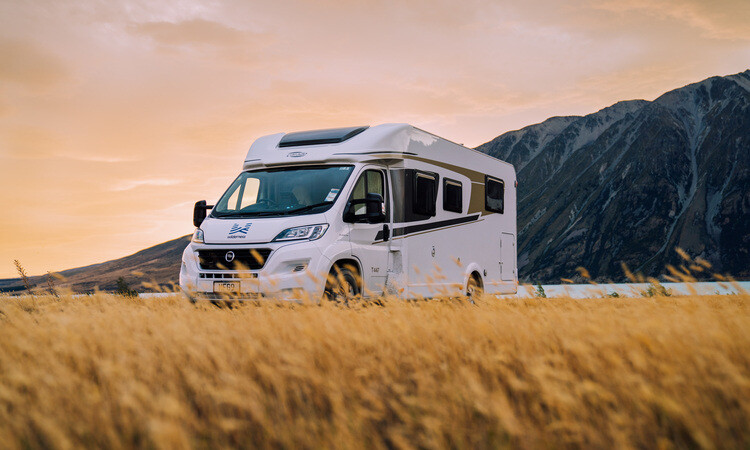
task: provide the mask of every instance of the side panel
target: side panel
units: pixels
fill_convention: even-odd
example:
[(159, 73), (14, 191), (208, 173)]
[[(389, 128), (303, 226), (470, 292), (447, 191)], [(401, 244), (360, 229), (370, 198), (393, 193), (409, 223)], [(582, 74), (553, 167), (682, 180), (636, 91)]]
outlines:
[(412, 234), (402, 238), (408, 259), (409, 295), (429, 297), (447, 295), (458, 295), (464, 292), (471, 266), (481, 272), (487, 270), (487, 277), (499, 277), (499, 266), (497, 262), (500, 258), (499, 246), (492, 247), (483, 236), (492, 236), (491, 223), (485, 219), (477, 218), (469, 222), (447, 226), (429, 231)]
[[(481, 276), (486, 292), (492, 294), (516, 293), (517, 289), (515, 238), (516, 232), (516, 180), (514, 167), (438, 138), (418, 140), (414, 147), (415, 156), (405, 156), (403, 168), (436, 173), (439, 177), (435, 217), (423, 218), (408, 210), (414, 202), (408, 197), (412, 195), (410, 177), (402, 175), (400, 187), (398, 173), (394, 174), (394, 198), (394, 243), (398, 242), (402, 249), (407, 288), (404, 296), (425, 296), (454, 295), (463, 291), (470, 272), (475, 271)], [(504, 199), (505, 206), (502, 213), (489, 211), (485, 207), (485, 175), (501, 180), (505, 186)], [(461, 213), (444, 206), (444, 178), (461, 183), (462, 203)]]

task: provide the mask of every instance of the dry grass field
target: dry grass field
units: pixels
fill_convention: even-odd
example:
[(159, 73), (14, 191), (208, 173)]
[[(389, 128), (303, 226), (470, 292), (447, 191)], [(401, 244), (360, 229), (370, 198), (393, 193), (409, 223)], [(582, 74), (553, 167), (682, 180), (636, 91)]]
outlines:
[(271, 302), (225, 307), (191, 304), (182, 298), (143, 300), (102, 294), (82, 298), (43, 296), (22, 299), (0, 296), (0, 448), (203, 448), (212, 447), (361, 448), (656, 448), (748, 448), (750, 444), (750, 296), (641, 298), (637, 299), (482, 299), (475, 304), (459, 300), (409, 302), (386, 300), (380, 305), (282, 305)]

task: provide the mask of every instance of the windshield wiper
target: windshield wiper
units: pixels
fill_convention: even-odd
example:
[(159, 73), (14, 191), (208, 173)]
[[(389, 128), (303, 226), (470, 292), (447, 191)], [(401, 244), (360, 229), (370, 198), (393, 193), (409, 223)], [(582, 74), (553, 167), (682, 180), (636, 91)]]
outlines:
[(286, 211), (259, 211), (255, 212), (251, 212), (223, 213), (219, 213), (215, 214), (215, 217), (220, 218), (244, 218), (264, 216), (277, 215), (284, 215)]
[(326, 202), (322, 202), (304, 206), (302, 207), (290, 210), (284, 211), (284, 214), (288, 214), (306, 211), (310, 210), (317, 207), (329, 205), (333, 203), (333, 201), (324, 201)]
[(326, 201), (289, 210), (261, 211), (251, 212), (221, 213), (214, 213), (217, 218), (238, 218), (255, 217), (285, 215), (307, 211), (321, 206), (325, 206), (334, 203), (331, 201)]

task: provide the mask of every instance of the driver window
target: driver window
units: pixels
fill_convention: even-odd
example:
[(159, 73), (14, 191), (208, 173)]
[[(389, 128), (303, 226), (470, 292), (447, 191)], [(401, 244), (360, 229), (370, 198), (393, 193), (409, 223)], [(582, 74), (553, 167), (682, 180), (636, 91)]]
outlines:
[[(385, 199), (387, 198), (384, 191), (384, 184), (383, 173), (378, 170), (366, 170), (360, 177), (354, 187), (351, 199), (354, 200), (364, 199), (367, 193), (373, 193), (380, 194)], [(366, 205), (362, 204), (356, 206), (355, 215), (364, 214), (366, 211)]]

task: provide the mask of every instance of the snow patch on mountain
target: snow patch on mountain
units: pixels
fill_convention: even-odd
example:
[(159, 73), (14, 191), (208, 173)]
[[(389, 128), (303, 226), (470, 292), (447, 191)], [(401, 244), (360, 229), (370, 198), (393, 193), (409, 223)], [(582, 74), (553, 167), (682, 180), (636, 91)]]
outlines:
[[(521, 170), (538, 156), (546, 146), (564, 130), (572, 122), (581, 117), (575, 116), (568, 116), (564, 117), (553, 117), (537, 125), (526, 127), (516, 132), (511, 132), (523, 135), (527, 135), (534, 140), (535, 145), (526, 161), (516, 167), (517, 172)], [(518, 143), (522, 139), (518, 139)]]

